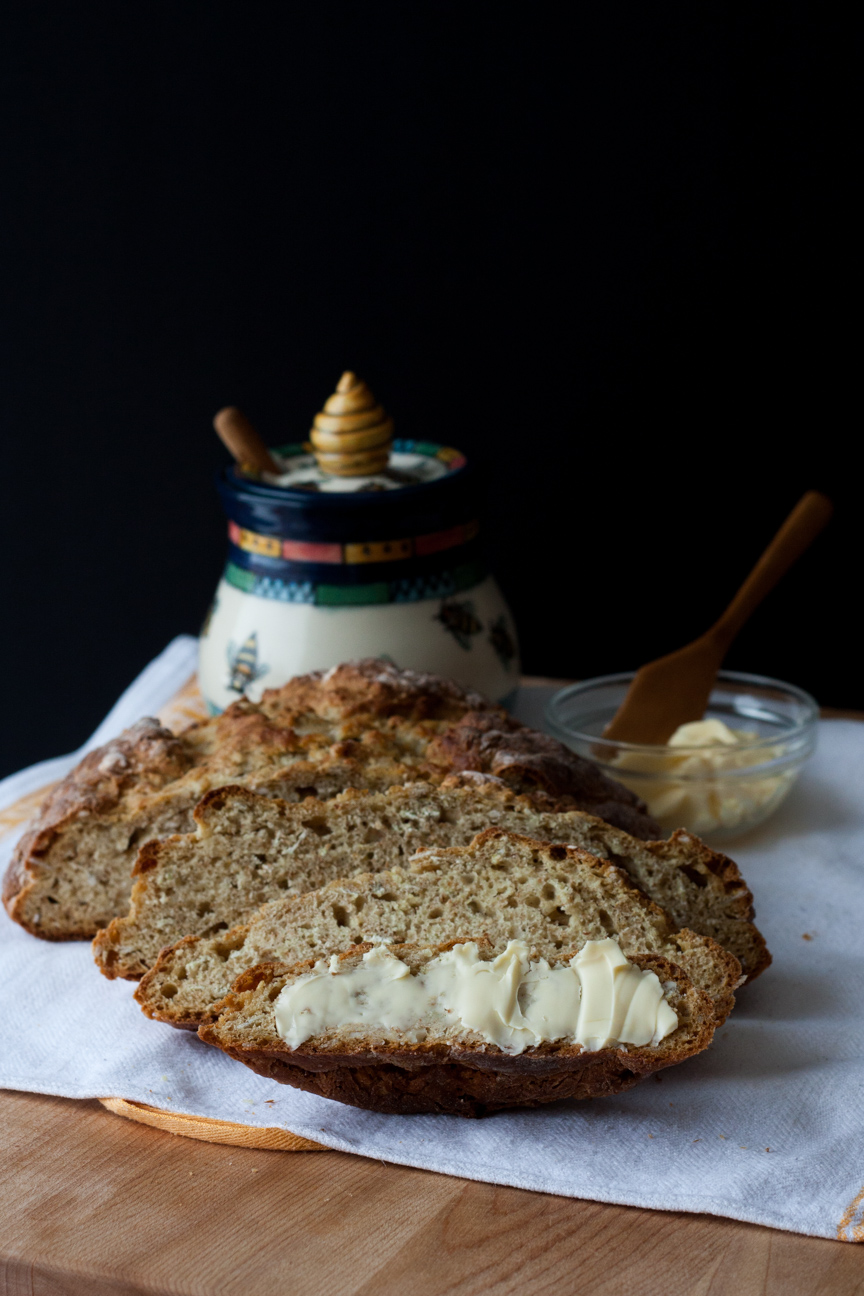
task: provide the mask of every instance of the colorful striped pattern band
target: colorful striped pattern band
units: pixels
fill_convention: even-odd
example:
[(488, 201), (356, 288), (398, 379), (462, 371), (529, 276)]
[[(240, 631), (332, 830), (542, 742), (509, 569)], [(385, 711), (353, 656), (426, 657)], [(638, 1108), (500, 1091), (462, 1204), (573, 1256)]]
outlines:
[(259, 556), (304, 563), (350, 565), (396, 561), (404, 561), (414, 556), (423, 557), (463, 545), (474, 539), (479, 531), (479, 523), (474, 520), (442, 531), (419, 536), (392, 540), (339, 543), (305, 542), (260, 534), (240, 527), (234, 521), (229, 521), (228, 532), (231, 542), (245, 552)]

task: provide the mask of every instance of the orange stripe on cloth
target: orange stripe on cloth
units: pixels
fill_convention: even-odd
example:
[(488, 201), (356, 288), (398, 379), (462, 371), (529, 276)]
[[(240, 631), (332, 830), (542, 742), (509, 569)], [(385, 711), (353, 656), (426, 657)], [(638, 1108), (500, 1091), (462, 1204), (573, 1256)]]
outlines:
[(837, 1232), (837, 1239), (842, 1241), (855, 1242), (864, 1242), (864, 1187), (862, 1187), (847, 1207), (842, 1216)]
[(52, 783), (36, 790), (21, 798), (8, 807), (0, 811), (0, 838), (29, 820), (35, 815), (44, 799), (57, 783)]

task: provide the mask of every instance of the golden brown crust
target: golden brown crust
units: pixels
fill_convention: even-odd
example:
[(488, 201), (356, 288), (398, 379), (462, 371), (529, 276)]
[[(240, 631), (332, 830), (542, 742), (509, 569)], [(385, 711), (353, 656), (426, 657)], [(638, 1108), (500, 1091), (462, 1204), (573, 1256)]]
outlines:
[[(128, 791), (155, 792), (186, 773), (192, 758), (184, 742), (153, 718), (144, 718), (105, 745), (88, 753), (75, 769), (49, 793), (28, 831), (19, 841), (4, 880), (2, 899), (9, 915), (16, 921), (22, 921), (21, 912), (26, 895), (39, 876), (40, 860), (69, 823), (84, 817), (106, 816), (117, 810)], [(93, 934), (88, 931), (72, 931), (65, 939)], [(36, 936), (46, 934), (30, 927)]]
[(461, 1061), (427, 1062), (421, 1067), (412, 1067), (402, 1058), (387, 1061), (347, 1063), (331, 1070), (313, 1070), (286, 1057), (225, 1046), (224, 1052), (263, 1077), (356, 1107), (391, 1114), (444, 1114), (477, 1117), (514, 1107), (529, 1108), (564, 1099), (580, 1100), (617, 1094), (638, 1083), (650, 1070), (637, 1071), (635, 1059), (615, 1053), (587, 1055), (561, 1066), (548, 1065), (530, 1075), (481, 1070), (474, 1058)]
[(539, 792), (557, 803), (559, 809), (573, 808), (592, 812), (636, 836), (659, 835), (647, 818), (644, 805), (634, 793), (607, 778), (596, 765), (574, 753), (556, 739), (528, 728), (502, 711), (490, 713), (470, 712), (431, 742), (428, 757), (430, 763), (451, 771), (476, 771), (497, 777), (518, 792)]
[(326, 671), (316, 671), (293, 678), (280, 688), (264, 692), (260, 706), (267, 715), (287, 715), (312, 711), (319, 715), (349, 719), (359, 715), (383, 718), (397, 716), (410, 721), (457, 721), (469, 711), (504, 711), (475, 691), (461, 686), (446, 678), (427, 673), (400, 669), (381, 659), (372, 658), (343, 664)]
[(729, 898), (725, 912), (731, 917), (748, 925), (748, 939), (755, 948), (754, 958), (747, 970), (747, 983), (753, 981), (771, 965), (772, 957), (762, 934), (754, 925), (755, 911), (752, 894), (736, 863), (727, 856), (711, 848), (686, 829), (678, 829), (666, 840), (645, 843), (648, 849), (661, 858), (672, 858), (679, 847), (686, 846), (689, 857), (687, 865), (677, 864), (690, 880), (700, 885), (698, 874), (703, 870), (719, 878)]
[[(688, 1030), (681, 1030), (659, 1047), (617, 1047), (589, 1053), (576, 1044), (548, 1043), (513, 1056), (490, 1044), (481, 1047), (438, 1042), (404, 1045), (371, 1041), (345, 1052), (317, 1048), (312, 1040), (293, 1050), (274, 1033), (264, 1046), (230, 1043), (220, 1021), (199, 1027), (199, 1037), (264, 1077), (354, 1106), (391, 1114), (450, 1114), (476, 1118), (506, 1108), (529, 1108), (564, 1099), (586, 1099), (618, 1094), (663, 1068), (677, 1064), (705, 1049), (714, 1035), (712, 1001), (694, 988), (680, 968), (660, 956), (645, 954), (631, 959), (638, 967), (655, 972), (662, 983), (675, 982), (688, 1011)], [(315, 965), (313, 959), (289, 967), (272, 962), (243, 972), (221, 1006), (227, 1019), (241, 1011), (260, 985), (274, 985), (271, 1000), (289, 976), (300, 975)], [(356, 958), (373, 947), (367, 943), (340, 954), (340, 960)], [(392, 952), (401, 958), (415, 946), (395, 945)], [(452, 940), (437, 947), (441, 953), (457, 942)]]
[[(169, 831), (190, 829), (189, 808), (206, 790), (232, 782), (281, 796), (331, 795), (349, 786), (380, 788), (420, 778), (438, 782), (453, 772), (471, 772), (498, 778), (545, 809), (585, 809), (645, 840), (661, 833), (634, 793), (604, 777), (596, 768), (553, 739), (525, 727), (476, 693), (438, 676), (399, 670), (387, 662), (372, 659), (307, 674), (264, 694), (259, 704), (241, 698), (221, 715), (174, 735), (153, 720), (144, 720), (98, 751), (90, 753), (47, 799), (36, 823), (21, 841), (5, 878), (3, 897), (9, 915), (40, 937), (50, 935), (27, 912), (27, 895), (39, 886), (40, 862), (69, 826), (87, 816), (91, 822), (141, 822), (145, 840), (170, 812), (172, 798), (183, 806)], [(63, 925), (63, 910), (54, 909), (53, 939), (94, 935), (103, 922)], [(124, 883), (131, 865), (124, 855), (116, 858)]]

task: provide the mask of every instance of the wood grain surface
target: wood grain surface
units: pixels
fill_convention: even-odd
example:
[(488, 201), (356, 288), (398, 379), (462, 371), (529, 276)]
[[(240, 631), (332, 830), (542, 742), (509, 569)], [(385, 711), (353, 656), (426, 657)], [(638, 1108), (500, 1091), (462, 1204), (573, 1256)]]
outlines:
[(472, 1182), (333, 1152), (295, 1154), (216, 1146), (119, 1120), (98, 1104), (3, 1091), (0, 1095), (0, 1296), (211, 1296), (482, 1296), (572, 1293), (587, 1296), (858, 1296), (864, 1292), (864, 1247), (813, 1239), (716, 1218), (615, 1207)]

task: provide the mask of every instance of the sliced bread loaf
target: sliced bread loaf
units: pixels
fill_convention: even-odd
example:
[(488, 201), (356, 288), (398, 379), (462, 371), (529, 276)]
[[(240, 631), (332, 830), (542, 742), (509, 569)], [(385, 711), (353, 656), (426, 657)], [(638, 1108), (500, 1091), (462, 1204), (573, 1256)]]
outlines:
[(90, 753), (46, 799), (32, 827), (20, 841), (4, 881), (3, 900), (10, 916), (35, 935), (54, 940), (90, 937), (128, 909), (132, 869), (139, 847), (153, 837), (193, 831), (193, 808), (207, 791), (233, 783), (296, 802), (311, 794), (326, 799), (349, 787), (381, 789), (419, 779), (438, 782), (454, 771), (472, 770), (500, 777), (508, 786), (537, 798), (545, 807), (585, 809), (643, 838), (659, 837), (660, 831), (637, 796), (550, 737), (526, 728), (477, 694), (440, 677), (399, 670), (383, 660), (369, 660), (299, 677), (265, 694), (259, 704), (242, 698), (222, 714), (176, 735), (146, 719), (103, 748)]
[[(320, 1030), (291, 1047), (278, 1028), (275, 1009), (286, 988), (295, 989), (316, 970), (314, 959), (292, 967), (270, 962), (243, 973), (225, 1001), (218, 1022), (201, 1027), (200, 1036), (261, 1075), (354, 1106), (389, 1113), (444, 1113), (474, 1117), (505, 1108), (535, 1106), (562, 1099), (583, 1099), (620, 1093), (651, 1073), (680, 1062), (708, 1047), (714, 1032), (712, 1004), (670, 960), (648, 951), (627, 956), (632, 966), (659, 979), (655, 989), (675, 1015), (665, 1022), (666, 1036), (633, 1045), (605, 1039), (597, 1048), (576, 1042), (576, 1020), (567, 1021), (568, 1031), (514, 1053), (453, 1011), (441, 1011), (427, 999), (414, 1023), (353, 1025), (349, 1007), (345, 1025)], [(415, 982), (458, 943), (454, 939), (431, 946), (401, 944), (390, 947), (386, 954), (402, 962)], [(354, 974), (375, 951), (368, 943), (343, 952), (323, 972), (328, 977)], [(496, 954), (490, 942), (480, 939), (473, 950), (476, 958), (488, 965)], [(566, 968), (575, 949), (549, 957), (547, 971)]]
[(402, 943), (438, 943), (458, 933), (465, 938), (488, 937), (497, 951), (511, 939), (525, 939), (534, 954), (549, 959), (592, 939), (615, 936), (625, 954), (652, 952), (680, 966), (697, 988), (710, 996), (718, 1021), (724, 1020), (734, 1003), (733, 992), (742, 979), (740, 963), (710, 938), (676, 926), (618, 867), (575, 847), (545, 844), (498, 828), (486, 829), (466, 847), (427, 850), (416, 855), (407, 867), (332, 882), (320, 889), (263, 906), (249, 923), (211, 937), (187, 937), (162, 952), (134, 995), (147, 1016), (192, 1030), (218, 1017), (218, 1004), (239, 974), (260, 963), (276, 961), (288, 964), (380, 938)]
[(297, 804), (266, 798), (243, 788), (227, 787), (207, 794), (195, 809), (196, 833), (146, 843), (137, 859), (129, 914), (114, 920), (94, 940), (94, 956), (105, 976), (137, 979), (153, 965), (160, 951), (188, 934), (211, 938), (221, 945), (223, 931), (249, 919), (262, 904), (359, 872), (378, 872), (401, 865), (420, 848), (466, 845), (486, 827), (496, 826), (540, 840), (575, 845), (621, 866), (646, 894), (664, 908), (675, 924), (711, 936), (737, 957), (748, 977), (756, 976), (771, 959), (753, 922), (752, 898), (735, 865), (684, 832), (667, 841), (646, 843), (582, 811), (547, 812), (486, 776), (451, 776), (438, 787), (420, 782), (378, 793), (349, 790), (326, 802), (310, 798)]

